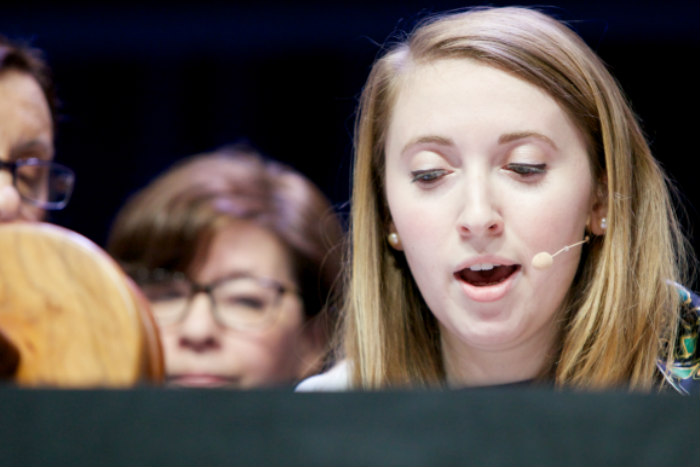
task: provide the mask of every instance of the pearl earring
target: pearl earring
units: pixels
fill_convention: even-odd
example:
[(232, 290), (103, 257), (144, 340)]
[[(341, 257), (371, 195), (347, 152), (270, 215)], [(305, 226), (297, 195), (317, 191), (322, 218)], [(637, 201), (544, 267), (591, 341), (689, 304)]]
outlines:
[(602, 230), (606, 230), (608, 226), (607, 218), (605, 217), (603, 217), (600, 222), (600, 226)]
[(395, 232), (393, 232), (388, 235), (388, 241), (392, 247), (396, 248), (399, 246), (400, 242), (399, 235)]

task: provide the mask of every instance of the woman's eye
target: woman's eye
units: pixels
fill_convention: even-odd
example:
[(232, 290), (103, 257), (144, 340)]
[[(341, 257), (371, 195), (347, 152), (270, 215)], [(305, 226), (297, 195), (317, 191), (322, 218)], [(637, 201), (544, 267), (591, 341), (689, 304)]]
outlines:
[(416, 170), (411, 172), (412, 177), (411, 181), (426, 184), (428, 184), (436, 181), (443, 177), (449, 173), (446, 169), (428, 169), (426, 170)]
[(144, 286), (143, 290), (148, 299), (155, 302), (166, 302), (178, 300), (187, 300), (187, 293), (183, 291), (178, 289), (166, 288), (155, 286)]
[(505, 169), (515, 173), (516, 174), (523, 177), (528, 177), (543, 174), (546, 172), (546, 164), (531, 164), (513, 163), (505, 165)]
[(261, 310), (265, 308), (266, 304), (265, 300), (259, 297), (251, 296), (236, 295), (234, 296), (228, 296), (221, 299), (225, 306), (232, 307), (241, 307), (249, 309), (254, 309)]

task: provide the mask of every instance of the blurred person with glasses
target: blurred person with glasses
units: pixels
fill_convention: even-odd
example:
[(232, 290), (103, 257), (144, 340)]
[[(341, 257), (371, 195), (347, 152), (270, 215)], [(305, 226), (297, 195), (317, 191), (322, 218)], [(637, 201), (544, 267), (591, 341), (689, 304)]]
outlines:
[(39, 51), (25, 45), (13, 42), (0, 35), (0, 222), (20, 220), (36, 221), (43, 220), (46, 210), (59, 210), (64, 208), (70, 199), (76, 175), (71, 169), (53, 161), (56, 106), (55, 93), (49, 70)]
[(340, 252), (343, 233), (339, 218), (328, 201), (316, 186), (301, 174), (246, 147), (238, 146), (191, 157), (177, 163), (128, 200), (116, 217), (107, 244), (107, 249), (132, 277), (150, 301), (163, 344), (168, 382), (175, 386), (251, 388), (292, 385), (330, 363), (329, 344), (335, 323), (337, 284), (340, 268)]
[(151, 271), (136, 270), (133, 276), (147, 297), (153, 304), (152, 309), (158, 323), (165, 328), (183, 321), (191, 310), (196, 295), (202, 293), (207, 295), (209, 299), (208, 305), (217, 324), (235, 331), (264, 328), (274, 322), (280, 311), (280, 302), (286, 293), (299, 294), (294, 285), (286, 285), (276, 280), (244, 273), (232, 273), (206, 284), (198, 284), (183, 273), (159, 269)]

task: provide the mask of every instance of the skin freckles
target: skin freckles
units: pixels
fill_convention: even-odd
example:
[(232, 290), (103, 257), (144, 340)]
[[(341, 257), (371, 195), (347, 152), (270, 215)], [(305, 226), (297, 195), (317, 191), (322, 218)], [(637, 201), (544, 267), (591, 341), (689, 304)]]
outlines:
[[(394, 227), (399, 236), (410, 269), (426, 303), (439, 322), (448, 380), (461, 384), (494, 384), (507, 374), (509, 378), (527, 379), (536, 376), (557, 336), (556, 315), (573, 280), (580, 257), (580, 248), (557, 256), (552, 267), (543, 271), (531, 267), (532, 256), (541, 251), (554, 252), (564, 246), (581, 240), (595, 205), (595, 189), (584, 141), (565, 111), (544, 91), (512, 75), (474, 61), (448, 59), (417, 65), (407, 71), (393, 110), (386, 143), (386, 194)], [(463, 272), (469, 269), (488, 269), (500, 265), (498, 276), (485, 272)]]

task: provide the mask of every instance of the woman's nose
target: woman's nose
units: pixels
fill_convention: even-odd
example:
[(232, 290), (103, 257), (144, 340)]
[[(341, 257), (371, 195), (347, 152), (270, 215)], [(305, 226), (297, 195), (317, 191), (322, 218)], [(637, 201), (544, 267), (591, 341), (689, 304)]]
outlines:
[(463, 237), (472, 239), (481, 238), (486, 238), (498, 236), (503, 232), (504, 224), (499, 205), (498, 198), (493, 189), (487, 182), (482, 179), (474, 179), (476, 180), (465, 181), (465, 187), (461, 195), (462, 201), (457, 224), (458, 233)]
[(221, 327), (215, 319), (212, 300), (205, 294), (201, 293), (193, 297), (186, 315), (178, 325), (179, 339), (179, 346), (198, 353), (219, 349), (220, 345), (219, 333), (221, 332)]

